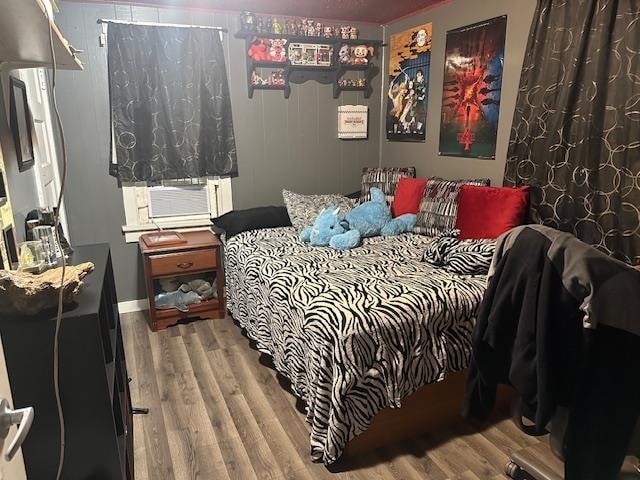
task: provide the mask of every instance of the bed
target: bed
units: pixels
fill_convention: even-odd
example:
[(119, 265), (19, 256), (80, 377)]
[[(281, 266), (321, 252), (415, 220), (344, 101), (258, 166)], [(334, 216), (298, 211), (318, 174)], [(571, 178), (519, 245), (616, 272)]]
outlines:
[(431, 239), (423, 235), (407, 234), (389, 238), (377, 237), (366, 239), (361, 247), (346, 251), (309, 246), (299, 241), (294, 227), (284, 227), (245, 231), (225, 241), (225, 263), (228, 309), (233, 317), (256, 344), (258, 350), (270, 356), (277, 370), (290, 381), (292, 390), (306, 405), (306, 419), (310, 423), (311, 459), (330, 465), (339, 459), (349, 441), (367, 429), (378, 412), (389, 407), (400, 407), (404, 399), (426, 385), (441, 381), (466, 368), (470, 358), (472, 332), (476, 313), (484, 292), (486, 278), (482, 275), (455, 275), (420, 260)]

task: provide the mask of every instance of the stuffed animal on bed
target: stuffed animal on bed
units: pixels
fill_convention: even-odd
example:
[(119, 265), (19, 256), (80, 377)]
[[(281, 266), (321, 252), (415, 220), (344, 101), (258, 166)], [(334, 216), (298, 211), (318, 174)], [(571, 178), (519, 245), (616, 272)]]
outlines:
[(340, 214), (339, 208), (330, 207), (323, 210), (316, 219), (312, 227), (307, 227), (300, 233), (300, 239), (314, 246), (329, 246), (338, 250), (347, 250), (360, 245), (362, 238), (371, 237), (380, 235), (391, 236), (410, 231), (414, 227), (416, 220), (416, 214), (406, 214), (392, 219), (390, 209), (386, 203), (384, 193), (379, 189), (374, 187), (370, 190), (371, 200), (356, 207), (345, 214)]

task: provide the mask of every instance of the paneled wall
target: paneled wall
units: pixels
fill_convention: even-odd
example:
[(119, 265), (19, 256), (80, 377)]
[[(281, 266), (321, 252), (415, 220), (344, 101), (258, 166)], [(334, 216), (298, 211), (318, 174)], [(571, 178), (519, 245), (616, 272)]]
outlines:
[[(310, 81), (302, 85), (293, 85), (290, 99), (284, 99), (281, 91), (256, 91), (252, 100), (247, 97), (244, 41), (232, 37), (237, 28), (237, 14), (103, 4), (61, 3), (61, 12), (55, 19), (73, 46), (86, 52), (80, 56), (86, 66), (84, 72), (60, 72), (58, 82), (58, 100), (67, 136), (69, 163), (66, 204), (71, 237), (76, 244), (105, 242), (111, 245), (120, 302), (145, 297), (137, 245), (125, 243), (121, 230), (124, 220), (122, 196), (115, 180), (107, 175), (109, 148), (108, 80), (106, 66), (106, 49), (98, 45), (100, 26), (95, 22), (99, 18), (221, 26), (230, 30), (224, 36), (238, 154), (239, 176), (233, 180), (233, 199), (235, 208), (282, 203), (280, 190), (286, 188), (305, 193), (338, 192), (347, 193), (359, 189), (361, 167), (379, 165), (380, 74), (376, 79), (373, 96), (366, 101), (361, 92), (344, 92), (339, 99), (333, 100), (331, 86)], [(361, 103), (370, 106), (370, 138), (365, 141), (341, 141), (337, 139), (337, 105)], [(383, 29), (373, 26), (360, 26), (362, 38), (381, 39)]]
[[(431, 58), (426, 143), (386, 142), (385, 123), (381, 124), (382, 145), (381, 150), (381, 161), (383, 166), (404, 166), (415, 165), (419, 176), (440, 176), (446, 178), (470, 178), (489, 177), (493, 186), (502, 184), (507, 149), (516, 101), (521, 69), (535, 7), (536, 0), (453, 0), (440, 6), (385, 27), (385, 42), (393, 34), (426, 22), (433, 22), (433, 37)], [(439, 136), (443, 81), (446, 31), (495, 17), (507, 14), (507, 25), (504, 68), (497, 142), (496, 156), (494, 160), (449, 157), (439, 156)], [(388, 88), (388, 76), (385, 72), (384, 78), (385, 82), (384, 91)]]

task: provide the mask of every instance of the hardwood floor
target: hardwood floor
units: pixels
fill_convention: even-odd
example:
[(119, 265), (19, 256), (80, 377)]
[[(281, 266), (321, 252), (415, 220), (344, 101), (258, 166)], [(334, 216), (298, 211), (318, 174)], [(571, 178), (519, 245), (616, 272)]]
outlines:
[(345, 463), (341, 472), (331, 473), (322, 465), (309, 461), (309, 432), (303, 414), (296, 410), (296, 399), (279, 384), (275, 371), (262, 364), (266, 360), (249, 343), (231, 319), (203, 320), (153, 333), (148, 329), (144, 311), (123, 315), (122, 325), (134, 407), (149, 407), (150, 414), (134, 416), (135, 460), (135, 478), (139, 480), (204, 479), (340, 479), (377, 480), (398, 479), (463, 480), (506, 479), (502, 472), (511, 452), (527, 448), (541, 449), (540, 440), (524, 435), (509, 419), (498, 421), (483, 431), (463, 422), (444, 431), (433, 432)]

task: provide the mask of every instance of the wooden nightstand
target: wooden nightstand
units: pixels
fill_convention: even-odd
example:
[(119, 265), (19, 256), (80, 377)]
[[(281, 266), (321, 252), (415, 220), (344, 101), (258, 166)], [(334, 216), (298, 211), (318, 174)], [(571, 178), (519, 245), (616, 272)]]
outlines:
[[(152, 331), (160, 330), (176, 324), (180, 320), (194, 317), (211, 318), (224, 318), (226, 314), (224, 291), (224, 275), (220, 241), (210, 230), (202, 231), (182, 232), (184, 243), (169, 245), (155, 245), (151, 246), (144, 240), (155, 234), (141, 235), (139, 242), (140, 250), (143, 257), (144, 271), (150, 310), (149, 323)], [(179, 287), (181, 277), (201, 277), (208, 280), (215, 279), (216, 283), (217, 298), (211, 298), (196, 304), (188, 305), (188, 312), (182, 312), (175, 308), (165, 309), (156, 309), (155, 302), (155, 295), (161, 292), (161, 286), (162, 280), (170, 281), (173, 277), (179, 279), (174, 282)]]

